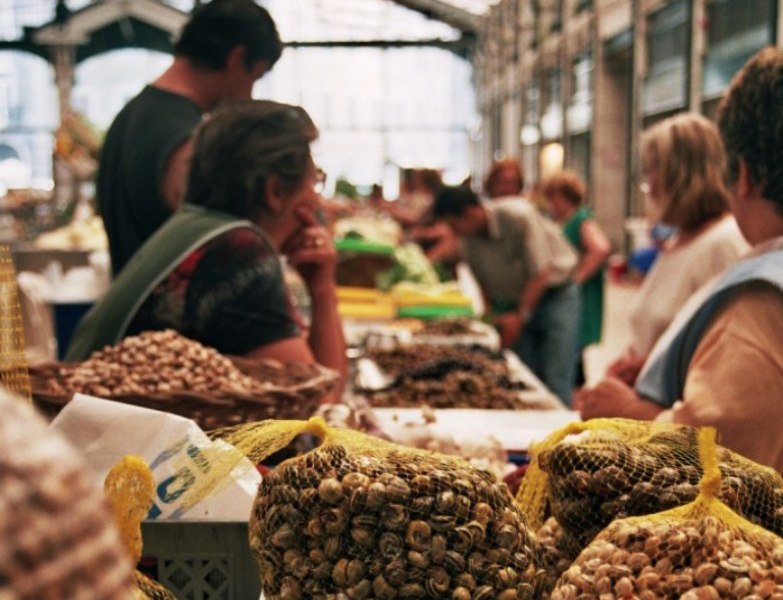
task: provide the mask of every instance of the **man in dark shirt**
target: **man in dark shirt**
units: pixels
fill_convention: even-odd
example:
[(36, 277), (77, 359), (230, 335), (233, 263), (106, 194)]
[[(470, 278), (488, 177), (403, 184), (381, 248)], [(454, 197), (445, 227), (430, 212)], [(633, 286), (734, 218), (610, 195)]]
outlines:
[(195, 11), (176, 44), (174, 62), (158, 79), (146, 87), (121, 110), (106, 135), (101, 156), (97, 187), (99, 205), (108, 236), (113, 270), (115, 276), (151, 234), (172, 214), (181, 201), (191, 148), (191, 135), (205, 114), (225, 100), (250, 98), (254, 82), (270, 70), (282, 53), (282, 44), (271, 16), (252, 0), (213, 0)]

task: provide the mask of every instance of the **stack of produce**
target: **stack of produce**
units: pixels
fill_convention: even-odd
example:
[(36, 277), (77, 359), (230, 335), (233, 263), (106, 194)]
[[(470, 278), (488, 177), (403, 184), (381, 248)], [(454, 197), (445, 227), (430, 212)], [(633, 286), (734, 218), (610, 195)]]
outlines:
[(393, 246), (397, 245), (403, 237), (402, 229), (397, 222), (389, 218), (358, 215), (344, 218), (335, 221), (333, 232), (337, 239), (359, 239), (371, 243)]
[(426, 281), (414, 282), (407, 280), (392, 286), (390, 293), (398, 308), (398, 316), (403, 317), (409, 317), (431, 319), (462, 317), (469, 317), (473, 315), (472, 303), (470, 299), (462, 293), (456, 282), (440, 283), (436, 281)]
[(336, 280), (339, 286), (354, 287), (360, 287), (374, 289), (379, 286), (380, 280), (395, 267), (396, 263), (394, 256), (394, 245), (369, 241), (359, 236), (352, 235), (336, 240), (335, 245), (339, 257), (335, 275)]
[(407, 282), (433, 288), (439, 284), (440, 279), (432, 264), (418, 245), (413, 243), (408, 243), (394, 248), (393, 255), (396, 263), (392, 269), (379, 277), (379, 288), (388, 289), (401, 282)]
[[(310, 433), (324, 439), (322, 445), (309, 453), (285, 462), (263, 479), (250, 520), (250, 546), (258, 560), (265, 597), (271, 600), (346, 598), (436, 598), (505, 600), (537, 598), (537, 585), (541, 575), (534, 538), (507, 488), (491, 476), (460, 459), (389, 444), (354, 432), (328, 429), (314, 419), (309, 422), (261, 423), (254, 437), (264, 440), (264, 453), (274, 451), (300, 433)], [(246, 429), (239, 432), (240, 438), (249, 435)]]
[(396, 306), (389, 294), (370, 288), (342, 286), (337, 289), (339, 316), (357, 319), (380, 320), (390, 320), (396, 315)]

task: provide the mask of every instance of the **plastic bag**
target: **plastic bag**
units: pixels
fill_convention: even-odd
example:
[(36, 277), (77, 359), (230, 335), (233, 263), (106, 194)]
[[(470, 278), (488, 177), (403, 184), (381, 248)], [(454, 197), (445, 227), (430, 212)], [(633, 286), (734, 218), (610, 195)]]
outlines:
[[(581, 423), (574, 423), (554, 433), (533, 449), (534, 458), (518, 493), (518, 501), (535, 528), (541, 525), (549, 509), (563, 529), (562, 547), (572, 559), (597, 533), (617, 518), (655, 513), (692, 502), (698, 494), (698, 483), (703, 473), (699, 456), (696, 429), (692, 427), (618, 419), (597, 419)], [(717, 455), (722, 478), (719, 496), (725, 503), (748, 519), (778, 534), (783, 533), (783, 479), (777, 472), (718, 446)]]
[[(220, 442), (214, 442), (192, 421), (180, 416), (121, 403), (76, 394), (52, 423), (50, 428), (64, 435), (73, 446), (80, 448), (94, 477), (103, 482), (110, 469), (127, 454), (137, 454), (149, 464), (155, 480), (155, 499), (147, 518), (159, 520), (220, 521), (247, 521), (261, 479), (253, 464), (236, 451)], [(233, 457), (230, 470), (219, 474), (220, 480), (210, 478), (215, 471), (208, 460), (217, 454), (224, 463), (229, 455)], [(211, 487), (205, 489), (198, 487), (206, 481)]]
[(250, 458), (257, 461), (290, 443), (298, 434), (309, 433), (323, 440), (320, 447), (283, 463), (263, 479), (250, 520), (250, 544), (259, 564), (264, 594), (267, 600), (329, 597), (374, 598), (536, 599), (536, 585), (541, 576), (536, 546), (525, 519), (505, 485), (459, 458), (398, 446), (353, 431), (330, 429), (318, 418), (307, 421), (268, 421), (222, 433), (225, 439), (240, 448), (254, 447)]
[(718, 499), (721, 481), (714, 430), (706, 428), (699, 433), (699, 447), (705, 474), (700, 483), (700, 493), (692, 503), (661, 513), (615, 521), (588, 546), (560, 579), (551, 595), (552, 600), (567, 600), (585, 597), (637, 598), (644, 600), (659, 598), (678, 598), (685, 600), (732, 598), (779, 598), (783, 596), (783, 540), (770, 532), (744, 519)]

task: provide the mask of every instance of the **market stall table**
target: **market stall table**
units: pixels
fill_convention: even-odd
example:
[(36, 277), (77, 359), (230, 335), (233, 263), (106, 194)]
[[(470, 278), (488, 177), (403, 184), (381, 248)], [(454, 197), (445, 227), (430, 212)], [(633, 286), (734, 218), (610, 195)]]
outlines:
[[(579, 420), (579, 412), (567, 410), (527, 410), (523, 411), (503, 410), (442, 409), (433, 411), (436, 421), (430, 426), (436, 431), (452, 437), (459, 443), (472, 440), (479, 436), (490, 435), (499, 441), (504, 449), (510, 453), (526, 452), (534, 442), (542, 441), (549, 433), (557, 430), (571, 422)], [(374, 411), (381, 426), (394, 440), (406, 423), (424, 424), (424, 418), (420, 409), (375, 408)]]

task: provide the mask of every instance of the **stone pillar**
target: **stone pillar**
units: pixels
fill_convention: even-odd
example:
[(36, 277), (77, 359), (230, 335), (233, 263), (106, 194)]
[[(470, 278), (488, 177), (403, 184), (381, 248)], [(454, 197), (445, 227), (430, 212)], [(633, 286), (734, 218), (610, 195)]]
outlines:
[(695, 112), (702, 112), (702, 97), (703, 61), (706, 50), (706, 31), (707, 23), (706, 0), (692, 0), (691, 13), (691, 34), (689, 76), (689, 110)]
[(628, 156), (628, 186), (626, 216), (644, 215), (643, 199), (637, 187), (641, 176), (640, 140), (643, 127), (642, 110), (644, 83), (647, 66), (647, 16), (643, 8), (642, 0), (632, 0), (633, 60), (629, 127), (630, 131), (630, 144)]
[(623, 2), (606, 0), (596, 2), (596, 29), (594, 45), (593, 110), (593, 122), (591, 142), (591, 178), (590, 195), (596, 217), (610, 238), (614, 249), (625, 251), (625, 235), (624, 224), (627, 213), (629, 182), (630, 111), (633, 62), (632, 57), (632, 28), (633, 24), (630, 0)]
[(64, 116), (70, 112), (71, 104), (71, 95), (74, 82), (75, 60), (75, 47), (70, 45), (59, 45), (52, 48), (52, 53), (55, 83), (57, 87), (59, 112), (61, 120)]
[[(71, 94), (74, 82), (75, 58), (75, 47), (68, 45), (58, 45), (51, 48), (55, 82), (58, 96), (59, 121), (60, 125), (71, 110)], [(64, 207), (77, 200), (79, 191), (78, 183), (72, 173), (63, 160), (58, 159), (58, 154), (53, 151), (53, 166), (54, 202), (57, 207)], [(55, 144), (62, 143), (55, 139)]]

